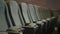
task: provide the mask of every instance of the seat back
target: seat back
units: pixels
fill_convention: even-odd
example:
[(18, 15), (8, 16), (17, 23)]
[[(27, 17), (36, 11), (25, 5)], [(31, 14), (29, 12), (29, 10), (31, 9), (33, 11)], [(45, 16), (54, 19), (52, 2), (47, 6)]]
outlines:
[(7, 21), (6, 14), (7, 16), (6, 11), (7, 7), (6, 9), (6, 4), (4, 0), (0, 0), (0, 34), (9, 34), (5, 31), (9, 28), (7, 27), (10, 27), (10, 25), (7, 25), (10, 23)]
[(30, 17), (32, 21), (37, 21), (38, 18), (37, 17), (36, 12), (33, 5), (32, 4), (28, 4), (29, 8)]
[(4, 0), (0, 0), (0, 31), (6, 31), (6, 30), (8, 27), (7, 22), (5, 16), (6, 18), (5, 13), (5, 4)]
[(13, 26), (18, 26), (22, 27), (21, 21), (18, 13), (19, 13), (20, 9), (16, 1), (10, 1), (8, 4), (9, 13), (10, 19), (12, 23)]
[[(39, 34), (37, 33), (42, 34), (42, 32), (44, 24), (40, 19), (38, 15), (40, 15), (36, 13), (38, 13), (38, 8), (32, 5), (33, 4), (28, 4), (29, 8), (29, 12), (32, 22), (38, 23), (36, 24), (39, 26), (36, 32), (36, 34)], [(38, 18), (39, 18), (39, 19), (38, 20)], [(39, 22), (39, 20), (40, 20), (40, 21)]]
[(36, 13), (38, 21), (39, 20), (41, 20), (40, 17), (39, 9), (37, 8), (40, 7), (36, 5), (34, 6)]
[(51, 17), (49, 9), (43, 7), (39, 7), (39, 9), (40, 19), (45, 19)]
[(29, 16), (29, 12), (28, 5), (25, 3), (21, 3), (20, 6), (21, 4), (22, 13), (24, 20), (25, 23), (27, 24), (31, 23)]
[(44, 13), (42, 15), (43, 10), (42, 7), (39, 6), (38, 9), (40, 11), (38, 11), (40, 15), (39, 14), (40, 17), (38, 18), (42, 19), (46, 19), (42, 17), (44, 17), (44, 14), (43, 16)]

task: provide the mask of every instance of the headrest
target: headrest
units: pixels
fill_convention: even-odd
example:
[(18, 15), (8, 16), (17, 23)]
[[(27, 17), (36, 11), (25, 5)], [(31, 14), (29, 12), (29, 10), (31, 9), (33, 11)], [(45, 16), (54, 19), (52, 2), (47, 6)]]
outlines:
[(22, 28), (19, 26), (13, 26), (15, 27), (11, 27), (7, 29), (7, 32), (12, 33), (20, 33), (18, 32), (25, 29), (23, 28)]

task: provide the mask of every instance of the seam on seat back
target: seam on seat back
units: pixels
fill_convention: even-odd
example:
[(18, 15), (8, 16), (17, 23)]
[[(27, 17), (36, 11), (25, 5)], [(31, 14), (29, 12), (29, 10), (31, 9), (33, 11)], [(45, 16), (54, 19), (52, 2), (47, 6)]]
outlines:
[(22, 18), (21, 16), (22, 20), (22, 23), (23, 21), (26, 25), (26, 22), (23, 15), (22, 10), (22, 8), (20, 4), (19, 5), (19, 6)]
[(15, 25), (15, 24), (11, 14), (11, 10), (9, 4), (7, 4), (9, 9), (7, 10), (9, 10), (9, 14), (11, 21), (14, 27)]
[(22, 26), (26, 26), (25, 25), (21, 12), (21, 11), (18, 11), (18, 13)]
[(8, 27), (11, 27), (10, 23), (7, 16), (6, 9), (5, 7), (5, 15)]

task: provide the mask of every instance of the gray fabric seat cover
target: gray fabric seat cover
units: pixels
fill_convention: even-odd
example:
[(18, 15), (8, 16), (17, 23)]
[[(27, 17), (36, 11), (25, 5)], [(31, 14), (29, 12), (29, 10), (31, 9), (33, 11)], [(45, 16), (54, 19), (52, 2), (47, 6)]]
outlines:
[(26, 23), (30, 23), (30, 21), (28, 15), (28, 7), (26, 3), (21, 3), (22, 11), (24, 18), (26, 22)]
[[(6, 21), (6, 17), (5, 17), (5, 3), (4, 0), (0, 0), (0, 34), (7, 34), (7, 32), (3, 32), (3, 31), (6, 31), (8, 29), (7, 21)], [(2, 31), (2, 32), (1, 32)]]
[(18, 11), (20, 11), (19, 7), (16, 1), (10, 1), (9, 6), (10, 4), (11, 13), (14, 21), (16, 25), (17, 26), (23, 27), (22, 26), (21, 21), (18, 14)]
[(31, 4), (27, 5), (29, 6), (29, 10), (31, 15), (30, 17), (33, 19), (30, 20), (34, 21), (37, 21), (37, 16), (33, 5)]
[[(25, 3), (21, 3), (22, 11), (23, 15), (25, 19), (26, 23), (31, 23), (29, 24), (30, 26), (36, 28), (33, 26), (39, 27), (29, 19), (32, 19), (29, 17), (31, 17), (29, 13), (29, 9), (27, 4)], [(32, 24), (33, 24), (33, 25), (32, 26)]]
[(5, 5), (3, 0), (0, 0), (0, 31), (6, 31), (7, 27), (8, 29), (6, 20), (5, 15)]
[(43, 7), (39, 7), (40, 19), (45, 19), (51, 16), (49, 10), (48, 9)]
[(36, 13), (38, 21), (39, 19), (40, 21), (40, 14), (38, 8), (38, 6), (36, 5), (34, 6)]

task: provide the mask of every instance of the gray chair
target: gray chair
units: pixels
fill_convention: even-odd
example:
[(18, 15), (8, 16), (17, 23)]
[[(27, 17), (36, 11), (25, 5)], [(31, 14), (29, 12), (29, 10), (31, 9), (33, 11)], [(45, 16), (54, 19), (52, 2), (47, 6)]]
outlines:
[[(47, 27), (48, 23), (46, 19), (47, 17), (44, 15), (43, 10), (44, 8), (39, 6), (35, 6), (35, 8), (38, 8), (39, 11), (36, 11), (36, 14), (38, 15), (39, 12), (39, 16), (36, 17), (39, 17), (38, 21), (39, 20), (40, 21), (41, 20), (43, 24), (41, 27), (43, 28), (41, 28), (42, 30), (41, 34), (46, 34), (47, 30)], [(35, 9), (35, 10), (36, 10), (37, 9)], [(41, 12), (41, 13), (40, 14), (40, 12)], [(43, 14), (42, 15), (42, 13), (43, 13)], [(48, 16), (48, 15), (47, 14), (47, 16)], [(45, 16), (45, 17), (44, 18), (44, 16)]]
[(6, 20), (5, 9), (5, 1), (4, 0), (0, 0), (0, 34), (9, 34), (5, 31), (8, 29), (7, 21)]
[(54, 24), (56, 24), (54, 20), (56, 18), (54, 17), (50, 18), (45, 19), (49, 22), (48, 23), (47, 29), (48, 27), (47, 31), (47, 34), (51, 34), (54, 30), (54, 28), (56, 25)]
[[(36, 11), (37, 16), (39, 14), (39, 16), (38, 17), (40, 17), (39, 20), (42, 19), (43, 22), (44, 22), (44, 28), (43, 31), (45, 32), (43, 34), (47, 34), (48, 32), (47, 32), (48, 29), (52, 25), (50, 24), (50, 20), (45, 20), (46, 18), (50, 18), (52, 16), (50, 15), (49, 9), (43, 8), (43, 7), (38, 7), (39, 8), (39, 11)], [(38, 6), (35, 6), (35, 8)], [(48, 26), (49, 25), (49, 27)], [(35, 9), (36, 10), (36, 9)], [(38, 12), (38, 13), (37, 13)], [(45, 20), (45, 21), (44, 20)], [(45, 31), (44, 30), (45, 30)]]
[(25, 27), (24, 26), (25, 30), (23, 34), (35, 34), (35, 30), (38, 26), (34, 23), (32, 22), (30, 17), (28, 5), (25, 3), (21, 3), (20, 6), (22, 15), (24, 20), (25, 26), (31, 26), (29, 27)]
[[(7, 31), (9, 32), (9, 34), (20, 34), (20, 32), (22, 32), (23, 29), (22, 28), (23, 25), (21, 24), (21, 20), (19, 16), (19, 11), (20, 11), (20, 9), (16, 1), (9, 1), (9, 3), (7, 3), (7, 6), (8, 6), (7, 16), (12, 25)], [(12, 31), (12, 32), (11, 32)], [(20, 31), (20, 32), (19, 31)]]
[(39, 34), (37, 33), (42, 34), (42, 30), (44, 23), (40, 20), (37, 18), (40, 16), (37, 16), (36, 12), (38, 12), (38, 9), (35, 5), (35, 8), (32, 4), (28, 4), (29, 8), (30, 12), (29, 10), (30, 17), (32, 22), (35, 23), (39, 26), (37, 30), (36, 29), (36, 34)]

